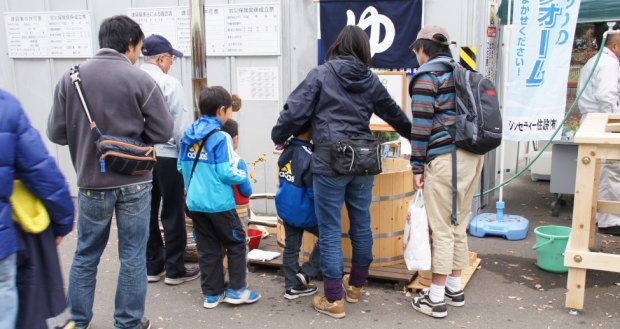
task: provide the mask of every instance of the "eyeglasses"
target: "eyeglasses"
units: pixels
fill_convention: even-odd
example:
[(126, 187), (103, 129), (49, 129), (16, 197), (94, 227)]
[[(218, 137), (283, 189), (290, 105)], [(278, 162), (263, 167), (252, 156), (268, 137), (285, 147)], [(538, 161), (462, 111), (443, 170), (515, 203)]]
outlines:
[(165, 54), (160, 56), (164, 57), (168, 57), (173, 61), (175, 61), (178, 57), (175, 56), (170, 54)]

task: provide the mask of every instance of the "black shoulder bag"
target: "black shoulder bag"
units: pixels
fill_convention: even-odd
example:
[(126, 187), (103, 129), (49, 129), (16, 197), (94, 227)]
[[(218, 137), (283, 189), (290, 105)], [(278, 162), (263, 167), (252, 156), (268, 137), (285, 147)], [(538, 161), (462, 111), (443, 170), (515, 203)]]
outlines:
[(81, 88), (81, 80), (79, 76), (79, 66), (74, 66), (71, 70), (70, 75), (72, 83), (76, 90), (87, 118), (90, 124), (91, 133), (95, 142), (98, 158), (99, 156), (100, 170), (103, 174), (108, 170), (118, 173), (128, 175), (141, 175), (149, 173), (155, 165), (157, 161), (154, 146), (129, 137), (105, 135), (101, 132), (92, 119)]
[(376, 175), (382, 173), (380, 150), (380, 143), (374, 138), (370, 136), (356, 136), (339, 140), (330, 145), (330, 151), (331, 159), (330, 163), (333, 170), (340, 175), (355, 176)]

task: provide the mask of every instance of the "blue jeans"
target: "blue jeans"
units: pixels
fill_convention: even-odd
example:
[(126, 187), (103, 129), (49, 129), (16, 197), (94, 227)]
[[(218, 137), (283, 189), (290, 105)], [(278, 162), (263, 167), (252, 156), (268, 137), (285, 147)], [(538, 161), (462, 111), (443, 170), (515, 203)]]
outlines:
[(144, 312), (147, 285), (146, 262), (146, 246), (148, 238), (151, 201), (151, 182), (112, 189), (98, 190), (80, 189), (78, 197), (78, 242), (69, 276), (68, 298), (69, 306), (72, 310), (72, 316), (78, 328), (85, 326), (91, 321), (96, 282), (97, 268), (102, 254), (107, 244), (110, 232), (112, 216), (115, 212), (118, 231), (118, 255), (121, 262), (116, 290), (114, 315), (116, 328), (136, 328), (140, 325)]
[(343, 272), (343, 257), (341, 245), (341, 211), (343, 203), (346, 204), (350, 225), (349, 233), (352, 246), (352, 264), (358, 266), (369, 266), (372, 261), (372, 250), (373, 240), (370, 225), (370, 205), (372, 198), (372, 191), (374, 176), (339, 176), (333, 177), (314, 174), (313, 179), (316, 215), (319, 225), (319, 231), (320, 235), (319, 244), (321, 252), (321, 269), (325, 280), (341, 280)]
[(0, 260), (0, 328), (15, 328), (18, 309), (18, 296), (16, 284), (16, 253), (14, 253), (4, 259)]
[[(300, 285), (300, 284), (296, 278), (296, 275), (299, 270), (299, 253), (304, 232), (305, 230), (318, 237), (319, 235), (318, 229), (316, 226), (307, 228), (301, 228), (290, 225), (284, 221), (285, 235), (285, 245), (283, 255), (283, 268), (285, 279), (285, 290), (289, 290)], [(320, 248), (315, 245), (309, 256), (309, 260), (302, 265), (301, 271), (310, 277), (316, 277), (320, 264)]]

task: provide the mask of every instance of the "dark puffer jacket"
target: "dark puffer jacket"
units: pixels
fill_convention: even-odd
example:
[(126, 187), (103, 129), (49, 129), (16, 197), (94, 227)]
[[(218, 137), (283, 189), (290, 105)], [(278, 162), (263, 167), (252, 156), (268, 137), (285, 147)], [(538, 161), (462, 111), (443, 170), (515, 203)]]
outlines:
[[(305, 79), (289, 96), (276, 124), (273, 128), (271, 137), (275, 144), (282, 144), (292, 135), (296, 133), (306, 122), (311, 121), (313, 130), (312, 140), (316, 148), (349, 136), (369, 136), (371, 132), (369, 126), (371, 115), (375, 114), (392, 126), (402, 136), (410, 140), (411, 128), (411, 123), (403, 111), (395, 102), (377, 76), (367, 67), (352, 57), (338, 57), (311, 70)], [(331, 176), (337, 175), (328, 164), (314, 153), (312, 157), (311, 172), (317, 174)]]
[(42, 200), (50, 216), (52, 229), (55, 236), (64, 236), (72, 230), (74, 214), (74, 206), (66, 183), (54, 160), (48, 153), (37, 131), (31, 126), (18, 101), (7, 92), (0, 90), (0, 230), (0, 261), (18, 251), (18, 244), (11, 211), (9, 199), (12, 193), (14, 179), (18, 179), (37, 197)]

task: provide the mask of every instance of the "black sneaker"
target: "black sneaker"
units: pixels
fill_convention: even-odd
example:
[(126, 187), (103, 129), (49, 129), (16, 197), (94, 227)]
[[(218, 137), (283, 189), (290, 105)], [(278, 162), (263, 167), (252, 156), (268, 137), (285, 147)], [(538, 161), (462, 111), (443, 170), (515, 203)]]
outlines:
[(164, 281), (166, 283), (164, 284), (173, 285), (178, 285), (185, 282), (193, 280), (199, 277), (200, 275), (200, 270), (198, 266), (193, 266), (195, 267), (186, 267), (186, 269), (185, 273), (181, 276), (177, 278), (172, 278), (166, 277)]
[(296, 299), (303, 296), (307, 296), (315, 294), (318, 290), (316, 286), (314, 285), (300, 285), (302, 286), (295, 287), (291, 289), (286, 291), (284, 295), (285, 298), (291, 300)]
[(310, 281), (310, 277), (306, 274), (300, 271), (296, 275), (297, 280), (299, 281), (301, 285), (309, 285), (311, 280)]
[(453, 306), (460, 307), (465, 305), (465, 298), (463, 290), (459, 290), (455, 292), (450, 291), (446, 286), (445, 291), (445, 304)]
[(149, 320), (144, 318), (142, 319), (140, 326), (136, 329), (149, 329), (151, 328), (151, 324)]
[(413, 308), (417, 311), (435, 318), (443, 318), (447, 316), (447, 307), (445, 301), (435, 303), (430, 300), (429, 293), (428, 289), (425, 289), (420, 292), (418, 296), (414, 297), (411, 303)]

